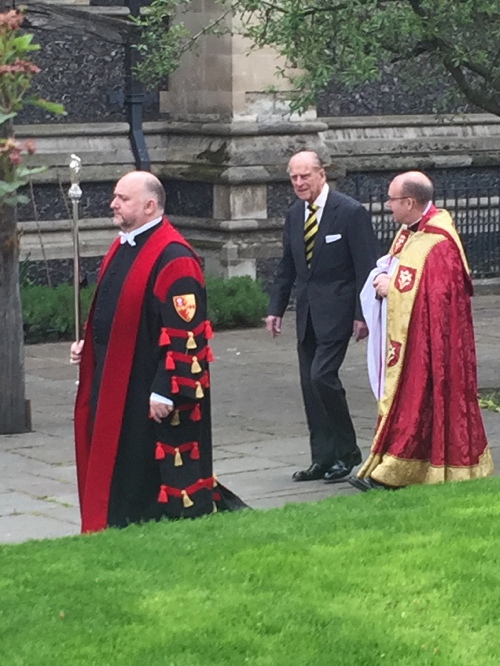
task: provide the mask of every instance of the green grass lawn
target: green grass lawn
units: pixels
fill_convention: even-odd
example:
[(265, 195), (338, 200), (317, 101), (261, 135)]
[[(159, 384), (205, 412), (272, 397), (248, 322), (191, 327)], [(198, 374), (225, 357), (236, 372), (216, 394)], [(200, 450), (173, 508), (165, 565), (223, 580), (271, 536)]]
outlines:
[(255, 666), (404, 666), (408, 665), (499, 666), (500, 660), (500, 478), (389, 492), (380, 491), (326, 500), (315, 504), (290, 505), (282, 509), (216, 515), (192, 521), (152, 524), (94, 535), (0, 547), (0, 666), (51, 666), (237, 666), (248, 664)]

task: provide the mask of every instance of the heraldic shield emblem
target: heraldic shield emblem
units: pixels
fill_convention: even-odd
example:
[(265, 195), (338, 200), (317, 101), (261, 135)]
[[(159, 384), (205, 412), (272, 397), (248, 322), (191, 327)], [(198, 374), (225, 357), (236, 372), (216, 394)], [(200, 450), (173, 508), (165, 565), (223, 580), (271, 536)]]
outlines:
[(388, 367), (392, 367), (398, 363), (400, 356), (401, 349), (402, 345), (401, 343), (390, 339), (390, 342), (388, 352), (387, 363)]
[(416, 275), (416, 269), (404, 266), (400, 266), (397, 274), (395, 280), (395, 285), (399, 292), (403, 293), (410, 291), (413, 287), (415, 283)]
[(176, 311), (179, 316), (182, 320), (186, 322), (190, 322), (194, 318), (196, 311), (196, 299), (194, 294), (184, 294), (182, 295), (178, 295), (173, 297), (173, 304)]
[(410, 234), (410, 232), (406, 231), (401, 231), (401, 232), (396, 241), (393, 250), (393, 254), (395, 255), (400, 253), (406, 242)]

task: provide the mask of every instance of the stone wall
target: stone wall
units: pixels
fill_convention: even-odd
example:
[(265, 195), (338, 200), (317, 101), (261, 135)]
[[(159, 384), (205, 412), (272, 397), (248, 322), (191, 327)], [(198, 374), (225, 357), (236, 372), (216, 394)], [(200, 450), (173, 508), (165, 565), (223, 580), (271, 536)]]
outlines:
[[(445, 183), (449, 194), (459, 200), (468, 192), (469, 199), (458, 205), (461, 217), (464, 209), (474, 222), (467, 242), (479, 235), (491, 245), (499, 240), (498, 199), (489, 198), (487, 206), (478, 199), (500, 192), (500, 119), (491, 116), (473, 115), (442, 118), (439, 122), (432, 116), (334, 118), (267, 125), (256, 123), (212, 123), (148, 122), (144, 127), (153, 169), (167, 189), (167, 213), (184, 235), (194, 244), (204, 259), (207, 272), (227, 275), (251, 274), (268, 282), (281, 252), (281, 235), (284, 211), (295, 200), (285, 168), (292, 152), (304, 146), (317, 150), (327, 163), (330, 182), (371, 207), (374, 222), (384, 243), (393, 234), (393, 228), (380, 203), (392, 174), (404, 169), (422, 168), (433, 177), (440, 197)], [(49, 165), (48, 171), (33, 178), (34, 202), (20, 208), (22, 261), (41, 262), (45, 254), (60, 279), (72, 255), (70, 226), (66, 195), (69, 184), (69, 156), (73, 151), (82, 158), (81, 245), (83, 256), (89, 260), (102, 255), (115, 234), (109, 219), (109, 204), (115, 179), (133, 167), (126, 122), (77, 125), (42, 125), (19, 128), (19, 134), (36, 138), (38, 149), (31, 163)], [(477, 265), (479, 275), (500, 271), (500, 255), (497, 269)], [(44, 269), (37, 272), (43, 279)]]

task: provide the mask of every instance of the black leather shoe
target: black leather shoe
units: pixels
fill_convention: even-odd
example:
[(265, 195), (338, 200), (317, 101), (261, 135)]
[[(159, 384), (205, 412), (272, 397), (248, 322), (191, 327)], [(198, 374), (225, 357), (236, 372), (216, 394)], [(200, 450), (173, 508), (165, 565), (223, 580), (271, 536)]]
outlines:
[(293, 474), (292, 479), (295, 481), (310, 481), (319, 479), (323, 478), (324, 474), (327, 469), (328, 468), (317, 463), (313, 463), (307, 470), (298, 471)]
[(343, 461), (339, 460), (331, 467), (326, 471), (323, 478), (328, 483), (335, 483), (343, 481), (351, 472), (355, 464), (348, 463), (348, 464)]
[(371, 490), (392, 490), (397, 489), (381, 483), (374, 480), (370, 477), (361, 478), (357, 477), (351, 477), (347, 479), (348, 483), (357, 489), (365, 492)]

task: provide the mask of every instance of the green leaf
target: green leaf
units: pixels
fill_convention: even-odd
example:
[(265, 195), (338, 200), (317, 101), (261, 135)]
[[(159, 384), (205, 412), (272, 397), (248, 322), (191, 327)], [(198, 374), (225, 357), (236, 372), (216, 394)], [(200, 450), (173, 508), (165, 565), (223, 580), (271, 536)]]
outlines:
[(26, 183), (21, 180), (17, 180), (13, 182), (8, 182), (0, 179), (0, 197), (14, 193), (18, 189)]
[(30, 176), (34, 174), (46, 172), (47, 168), (46, 166), (32, 167), (27, 167), (21, 166), (16, 169), (16, 175), (18, 178), (25, 179)]
[(25, 195), (15, 193), (4, 197), (0, 197), (0, 204), (8, 206), (13, 207), (19, 204), (24, 204), (29, 203), (29, 198)]
[(13, 112), (8, 113), (4, 113), (0, 111), (0, 125), (6, 123), (17, 115), (17, 113)]
[(41, 98), (30, 97), (25, 99), (25, 103), (36, 106), (56, 115), (67, 115), (63, 105), (61, 104), (50, 102)]
[(40, 44), (31, 44), (34, 37), (34, 34), (24, 34), (26, 35), (21, 35), (12, 40), (12, 43), (17, 52), (22, 52), (35, 51), (40, 49)]

